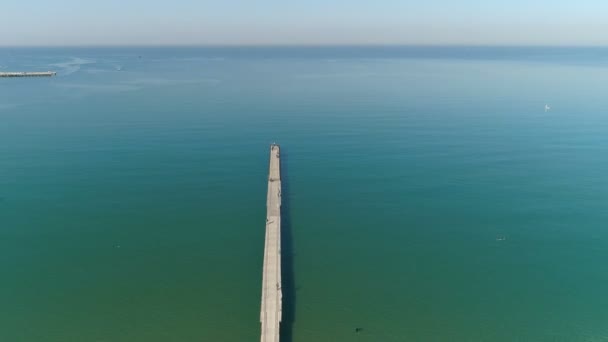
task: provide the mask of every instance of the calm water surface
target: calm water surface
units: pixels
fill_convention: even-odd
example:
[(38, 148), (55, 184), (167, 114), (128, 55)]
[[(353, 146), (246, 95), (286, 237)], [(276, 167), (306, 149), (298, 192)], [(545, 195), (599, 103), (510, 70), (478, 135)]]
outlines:
[(268, 144), (274, 141), (283, 144), (285, 285), (284, 342), (383, 341), (608, 341), (608, 49), (492, 48), (327, 48), (210, 48), (0, 49), (0, 71), (59, 71), (57, 78), (0, 80), (0, 341), (253, 341), (258, 340)]

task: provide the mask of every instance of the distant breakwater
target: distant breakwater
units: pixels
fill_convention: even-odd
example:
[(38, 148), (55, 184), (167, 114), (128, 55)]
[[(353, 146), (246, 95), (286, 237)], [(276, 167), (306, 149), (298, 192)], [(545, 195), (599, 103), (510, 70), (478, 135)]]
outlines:
[(49, 77), (56, 76), (57, 73), (52, 71), (48, 71), (46, 72), (0, 72), (0, 77)]

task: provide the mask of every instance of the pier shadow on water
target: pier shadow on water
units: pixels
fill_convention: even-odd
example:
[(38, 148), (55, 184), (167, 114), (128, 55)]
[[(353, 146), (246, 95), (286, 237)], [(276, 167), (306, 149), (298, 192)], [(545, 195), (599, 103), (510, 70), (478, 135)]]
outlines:
[(289, 193), (289, 189), (288, 156), (284, 148), (281, 148), (280, 168), (281, 174), (281, 245), (282, 307), (282, 321), (280, 327), (280, 342), (293, 342), (293, 325), (295, 321), (296, 293), (294, 270), (294, 256), (293, 235), (291, 223)]

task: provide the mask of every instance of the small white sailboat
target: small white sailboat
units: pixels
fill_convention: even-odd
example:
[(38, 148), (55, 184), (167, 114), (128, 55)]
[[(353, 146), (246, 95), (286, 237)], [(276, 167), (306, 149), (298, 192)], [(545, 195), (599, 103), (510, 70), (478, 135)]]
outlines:
[(547, 104), (545, 104), (544, 111), (547, 112), (552, 109), (551, 108), (548, 104)]

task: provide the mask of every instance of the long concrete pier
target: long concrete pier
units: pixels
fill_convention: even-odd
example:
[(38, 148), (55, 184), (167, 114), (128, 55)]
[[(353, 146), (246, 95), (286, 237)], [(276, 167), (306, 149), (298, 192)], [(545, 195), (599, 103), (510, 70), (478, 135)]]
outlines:
[(276, 144), (272, 144), (270, 150), (270, 158), (267, 199), (267, 210), (265, 244), (263, 271), (262, 295), (260, 319), (261, 323), (261, 342), (278, 342), (282, 312), (281, 267), (281, 188), (280, 165), (280, 147)]
[(46, 72), (0, 72), (0, 77), (51, 77), (56, 75), (57, 73), (52, 71), (48, 71)]

